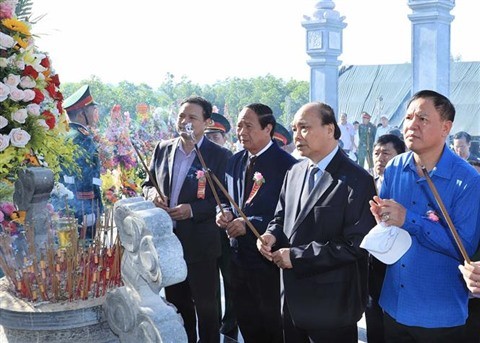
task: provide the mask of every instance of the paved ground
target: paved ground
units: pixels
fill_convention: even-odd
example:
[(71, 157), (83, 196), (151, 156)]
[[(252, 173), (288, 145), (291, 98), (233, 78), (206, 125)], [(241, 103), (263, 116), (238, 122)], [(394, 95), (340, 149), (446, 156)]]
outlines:
[[(358, 342), (367, 342), (366, 334), (366, 330), (365, 317), (363, 316), (361, 320), (358, 323), (358, 335), (359, 339)], [(233, 340), (222, 337), (221, 342), (228, 343), (233, 343), (235, 342), (244, 343), (244, 341), (242, 337), (240, 332), (239, 335), (238, 341)], [(222, 302), (222, 310), (224, 306), (223, 285), (223, 283), (221, 288), (222, 292), (222, 298), (221, 296)]]
[[(359, 338), (358, 342), (367, 342), (366, 335), (365, 322), (364, 317), (359, 321), (358, 326), (358, 334)], [(224, 339), (226, 338), (222, 337), (221, 342), (226, 343), (233, 343), (235, 342), (244, 343), (244, 341), (240, 333), (238, 341), (233, 340), (229, 339)]]

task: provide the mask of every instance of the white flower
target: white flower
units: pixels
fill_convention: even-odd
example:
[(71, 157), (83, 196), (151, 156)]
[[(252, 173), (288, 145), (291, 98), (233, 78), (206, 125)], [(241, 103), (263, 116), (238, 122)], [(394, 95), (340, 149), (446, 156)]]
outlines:
[(10, 88), (1, 82), (0, 83), (0, 102), (1, 102), (5, 101), (10, 93)]
[(29, 76), (22, 76), (20, 82), (20, 87), (22, 87), (24, 89), (33, 88), (36, 86), (36, 82)]
[(13, 101), (17, 102), (23, 100), (25, 96), (24, 93), (24, 91), (17, 88), (10, 88), (10, 99)]
[(17, 147), (23, 148), (29, 142), (31, 137), (29, 133), (19, 128), (13, 128), (10, 133), (10, 137), (11, 145)]
[(44, 119), (38, 119), (37, 122), (38, 126), (42, 127), (46, 130), (49, 130), (49, 126), (48, 125)]
[(26, 69), (25, 68), (25, 62), (22, 60), (16, 60), (12, 62), (14, 63), (13, 64), (18, 68), (22, 70)]
[(24, 92), (24, 97), (23, 101), (26, 102), (32, 101), (35, 97), (35, 92), (31, 89), (26, 89), (22, 92)]
[(32, 104), (34, 103), (27, 105), (26, 109), (27, 109), (28, 114), (35, 116), (39, 116), (40, 114), (40, 106), (37, 104)]
[(27, 110), (25, 109), (19, 109), (13, 114), (12, 119), (17, 122), (23, 124), (28, 116)]
[(1, 59), (0, 57), (0, 67), (2, 68), (6, 68), (8, 65), (8, 59), (2, 57)]
[(0, 129), (1, 129), (7, 126), (8, 125), (8, 121), (5, 117), (0, 115)]
[(0, 152), (4, 150), (9, 146), (9, 142), (10, 138), (9, 135), (6, 135), (0, 134)]
[(1, 32), (0, 33), (0, 49), (1, 49), (5, 50), (13, 47), (16, 43), (14, 39), (12, 37)]
[(34, 60), (34, 61), (32, 64), (35, 70), (41, 73), (47, 69), (40, 64), (42, 60), (46, 57), (46, 55), (41, 53), (35, 53), (37, 54), (33, 54)]
[(16, 88), (20, 82), (20, 76), (15, 74), (9, 74), (8, 76), (3, 79), (3, 82), (11, 88)]

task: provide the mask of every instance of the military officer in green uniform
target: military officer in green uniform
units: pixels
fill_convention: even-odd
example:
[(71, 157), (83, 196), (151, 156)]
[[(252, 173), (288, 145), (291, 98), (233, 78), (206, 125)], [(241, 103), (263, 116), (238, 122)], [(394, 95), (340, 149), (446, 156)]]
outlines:
[(78, 167), (74, 170), (64, 170), (62, 173), (63, 180), (59, 180), (74, 194), (74, 198), (68, 202), (68, 206), (73, 210), (80, 226), (87, 228), (86, 233), (86, 239), (92, 238), (95, 229), (95, 225), (97, 218), (103, 211), (103, 206), (101, 196), (100, 164), (97, 147), (91, 129), (97, 125), (99, 117), (97, 104), (91, 95), (90, 90), (88, 85), (84, 85), (63, 102), (63, 106), (67, 113), (70, 120), (69, 126), (70, 130), (68, 134), (77, 148), (76, 157), (76, 162)]
[(366, 112), (362, 112), (362, 122), (359, 126), (358, 130), (359, 140), (359, 145), (357, 153), (358, 155), (358, 162), (361, 167), (365, 167), (365, 158), (367, 161), (369, 171), (372, 171), (373, 167), (373, 159), (372, 155), (373, 151), (374, 140), (376, 132), (376, 127), (370, 122), (371, 116)]
[(231, 145), (227, 138), (227, 135), (232, 127), (226, 117), (218, 113), (212, 113), (211, 119), (211, 123), (206, 127), (205, 132), (207, 138), (211, 141), (221, 146), (231, 150)]
[(291, 144), (293, 140), (292, 134), (281, 124), (278, 121), (275, 126), (274, 134), (273, 136), (274, 140), (278, 145), (281, 148), (289, 153), (290, 153), (294, 150), (291, 148)]

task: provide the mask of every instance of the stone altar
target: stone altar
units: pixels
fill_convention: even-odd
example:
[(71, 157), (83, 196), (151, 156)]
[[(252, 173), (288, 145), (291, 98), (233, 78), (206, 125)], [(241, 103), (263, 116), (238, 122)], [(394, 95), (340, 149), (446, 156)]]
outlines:
[[(70, 342), (89, 343), (132, 342), (186, 342), (187, 338), (181, 318), (174, 307), (165, 302), (159, 293), (163, 287), (182, 281), (186, 278), (187, 271), (180, 243), (172, 231), (172, 223), (167, 213), (142, 198), (132, 198), (119, 201), (115, 207), (115, 220), (124, 250), (121, 267), (123, 281), (125, 286), (113, 289), (107, 295), (85, 300), (53, 302), (45, 301), (30, 302), (16, 297), (9, 288), (10, 284), (6, 276), (0, 280), (0, 342), (28, 343), (33, 342), (58, 343)], [(53, 186), (53, 178), (50, 170), (43, 168), (29, 168), (21, 174), (17, 183), (14, 197), (19, 209), (26, 211), (26, 222), (35, 227), (35, 245), (41, 246), (44, 242), (49, 220), (45, 210), (49, 194)]]
[(152, 202), (137, 197), (118, 201), (115, 205), (114, 218), (122, 244), (125, 249), (121, 263), (122, 277), (125, 285), (108, 293), (104, 308), (110, 327), (120, 338), (120, 342), (188, 342), (182, 319), (174, 307), (166, 302), (159, 294), (162, 288), (185, 280), (187, 273), (186, 264), (181, 253), (182, 249), (180, 242), (173, 233), (171, 220), (166, 212), (154, 206)]

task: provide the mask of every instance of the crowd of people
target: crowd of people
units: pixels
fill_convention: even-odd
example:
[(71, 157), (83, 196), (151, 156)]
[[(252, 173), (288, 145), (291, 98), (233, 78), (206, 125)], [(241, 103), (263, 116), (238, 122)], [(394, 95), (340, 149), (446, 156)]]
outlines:
[[(234, 125), (240, 148), (235, 153), (224, 147), (232, 144), (225, 139), (232, 126), (221, 114), (212, 113), (212, 103), (201, 97), (189, 97), (180, 103), (176, 124), (178, 137), (158, 142), (154, 149), (148, 175), (142, 184), (143, 195), (171, 216), (174, 231), (182, 245), (188, 271), (186, 281), (165, 288), (166, 300), (174, 305), (183, 319), (189, 342), (219, 342), (222, 333), (226, 342), (236, 342), (240, 332), (245, 342), (358, 342), (357, 322), (366, 314), (368, 342), (480, 342), (480, 263), (464, 261), (463, 249), (473, 261), (479, 260), (480, 224), (480, 176), (477, 157), (471, 152), (471, 136), (465, 132), (454, 134), (452, 149), (447, 143), (455, 116), (455, 108), (448, 98), (434, 91), (425, 90), (417, 93), (410, 99), (404, 119), (403, 132), (390, 126), (385, 115), (378, 126), (372, 125), (370, 113), (362, 112), (362, 123), (349, 123), (347, 113), (340, 114), (338, 124), (334, 111), (327, 103), (315, 102), (305, 104), (295, 114), (291, 133), (278, 123), (270, 107), (260, 103), (247, 104), (240, 112)], [(82, 95), (67, 108), (79, 144), (89, 141), (89, 125), (95, 122), (95, 114), (87, 109), (96, 105), (84, 89)], [(76, 181), (80, 176), (65, 175), (75, 186), (74, 196), (79, 200), (94, 200), (96, 173), (87, 174), (88, 187), (84, 189)], [(223, 278), (225, 309), (220, 306), (220, 272)], [(288, 148), (292, 143), (296, 146), (293, 154)], [(447, 219), (444, 211), (448, 213), (454, 228)], [(80, 220), (88, 220), (84, 212)]]

